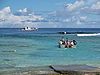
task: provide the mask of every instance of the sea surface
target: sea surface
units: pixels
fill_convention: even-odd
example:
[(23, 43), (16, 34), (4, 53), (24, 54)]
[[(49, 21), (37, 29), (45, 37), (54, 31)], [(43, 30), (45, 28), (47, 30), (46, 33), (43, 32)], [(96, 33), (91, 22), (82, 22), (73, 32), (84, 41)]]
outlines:
[[(58, 32), (66, 31), (67, 32), (87, 32), (100, 33), (100, 29), (98, 28), (90, 28), (92, 29), (86, 28), (40, 28), (36, 31), (22, 31), (21, 28), (0, 28), (0, 69), (4, 68), (5, 69), (11, 67), (22, 67), (37, 66), (54, 65), (60, 65), (77, 64), (85, 64), (95, 66), (99, 66), (100, 68), (100, 35), (96, 36), (86, 36), (80, 37), (75, 34), (79, 34), (78, 33), (70, 34), (58, 34)], [(77, 45), (76, 48), (58, 48), (58, 42), (62, 37), (67, 38), (70, 40), (74, 40), (73, 39), (77, 41)]]

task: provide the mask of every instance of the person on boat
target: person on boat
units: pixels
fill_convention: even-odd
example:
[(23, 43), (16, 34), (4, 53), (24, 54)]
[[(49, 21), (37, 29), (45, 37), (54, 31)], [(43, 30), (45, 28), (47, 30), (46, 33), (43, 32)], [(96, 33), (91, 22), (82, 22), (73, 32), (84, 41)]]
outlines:
[(64, 37), (61, 37), (63, 38), (59, 41), (62, 41), (63, 46), (65, 43)]
[(62, 40), (61, 41), (60, 39), (59, 44), (63, 45), (61, 44), (63, 43)]
[(71, 46), (74, 46), (74, 42), (72, 40), (71, 42)]
[(67, 40), (66, 41), (65, 48), (72, 48), (74, 45), (73, 41)]
[(58, 44), (59, 42), (59, 48), (61, 48), (61, 45), (65, 45), (65, 41), (63, 36), (59, 41)]
[(65, 44), (65, 48), (69, 47), (68, 46), (68, 38), (66, 38)]
[(66, 47), (71, 48), (71, 41), (68, 41), (68, 46)]
[(77, 45), (77, 43), (74, 39), (73, 41), (74, 45)]
[(59, 48), (61, 48), (61, 46), (63, 43), (61, 39), (59, 42)]

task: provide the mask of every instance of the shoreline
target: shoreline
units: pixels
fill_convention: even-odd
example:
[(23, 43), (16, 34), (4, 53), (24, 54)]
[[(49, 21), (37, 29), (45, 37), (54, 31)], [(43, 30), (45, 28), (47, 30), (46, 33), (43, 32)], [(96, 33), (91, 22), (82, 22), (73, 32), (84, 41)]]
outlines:
[(3, 71), (0, 70), (0, 75), (100, 75), (100, 68), (86, 65), (51, 65), (47, 66), (39, 66), (35, 67), (37, 66), (33, 67), (35, 66), (27, 67), (23, 67), (9, 68), (7, 70)]

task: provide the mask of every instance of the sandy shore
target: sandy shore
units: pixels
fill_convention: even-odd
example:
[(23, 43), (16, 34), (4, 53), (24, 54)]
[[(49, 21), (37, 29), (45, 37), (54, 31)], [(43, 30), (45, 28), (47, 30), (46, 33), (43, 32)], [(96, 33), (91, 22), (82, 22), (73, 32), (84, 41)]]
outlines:
[(0, 70), (0, 75), (100, 75), (100, 68), (96, 67), (94, 67), (86, 65), (49, 65), (51, 66), (46, 66), (32, 67), (22, 67), (24, 68), (19, 67), (13, 68), (9, 68), (5, 70), (1, 69), (3, 70)]

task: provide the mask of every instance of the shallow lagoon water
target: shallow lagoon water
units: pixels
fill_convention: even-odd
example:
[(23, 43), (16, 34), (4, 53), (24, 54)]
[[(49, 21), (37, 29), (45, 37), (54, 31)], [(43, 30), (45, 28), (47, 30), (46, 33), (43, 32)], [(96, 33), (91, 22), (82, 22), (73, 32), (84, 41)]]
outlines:
[[(14, 32), (14, 30), (11, 31), (7, 30), (10, 32), (0, 32), (0, 66), (1, 66), (0, 68), (7, 67), (20, 67), (37, 66), (54, 65), (60, 65), (77, 64), (86, 64), (94, 66), (99, 66), (100, 68), (100, 36), (95, 36), (83, 37), (79, 37), (75, 35), (77, 34), (69, 34), (61, 35), (63, 34), (46, 33), (42, 32), (44, 33), (25, 32), (20, 31)], [(77, 45), (76, 48), (58, 48), (58, 40), (61, 39), (62, 35), (65, 38), (69, 38), (70, 40), (75, 39), (77, 41)]]

